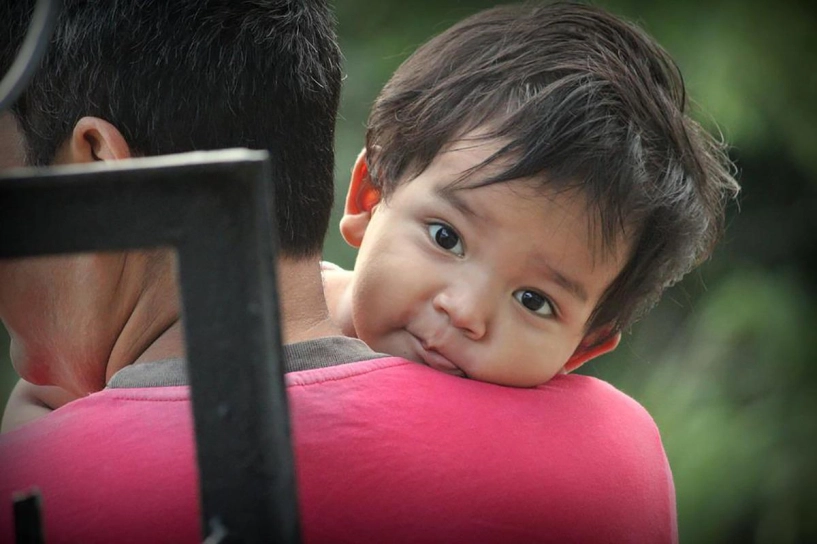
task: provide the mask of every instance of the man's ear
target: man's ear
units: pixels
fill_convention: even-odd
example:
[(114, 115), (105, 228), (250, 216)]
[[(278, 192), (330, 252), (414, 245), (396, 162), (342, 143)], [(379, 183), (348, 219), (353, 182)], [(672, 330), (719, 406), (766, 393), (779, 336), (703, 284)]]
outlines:
[(100, 118), (94, 117), (83, 117), (77, 122), (69, 139), (58, 152), (55, 163), (85, 163), (97, 161), (117, 160), (130, 158), (131, 154), (129, 146), (118, 129), (110, 123)]
[(358, 156), (352, 171), (350, 183), (345, 203), (344, 214), (340, 222), (340, 231), (345, 241), (352, 247), (359, 248), (375, 207), (379, 204), (381, 197), (381, 191), (372, 184), (366, 161), (366, 152), (364, 148)]
[(583, 338), (573, 354), (563, 368), (563, 372), (572, 372), (588, 361), (606, 353), (613, 351), (618, 345), (621, 339), (621, 332), (615, 332), (609, 327), (602, 327), (590, 332)]

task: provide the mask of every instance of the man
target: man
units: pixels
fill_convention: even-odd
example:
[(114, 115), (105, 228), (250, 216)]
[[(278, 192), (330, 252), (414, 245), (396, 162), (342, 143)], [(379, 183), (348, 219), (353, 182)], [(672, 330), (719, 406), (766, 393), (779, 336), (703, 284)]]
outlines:
[[(675, 539), (674, 499), (670, 473), (655, 426), (642, 407), (604, 383), (581, 377), (558, 378), (546, 389), (516, 390), (454, 378), (407, 360), (375, 354), (359, 341), (341, 337), (327, 316), (318, 261), (332, 201), (332, 135), (341, 73), (329, 15), (323, 2), (181, 0), (173, 2), (69, 3), (43, 66), (12, 112), (1, 119), (2, 129), (32, 164), (62, 164), (238, 146), (269, 150), (281, 174), (275, 189), (281, 254), (277, 271), (304, 541), (560, 541), (661, 542)], [(201, 542), (193, 436), (172, 257), (158, 250), (0, 262), (0, 317), (11, 335), (13, 365), (26, 381), (58, 386), (81, 398), (37, 421), (0, 437), (0, 499), (35, 484), (42, 490), (47, 542)], [(27, 23), (31, 6), (24, 3), (3, 19), (0, 69), (6, 69)], [(11, 540), (11, 508), (0, 508), (0, 541)], [(581, 453), (603, 450), (603, 457)]]

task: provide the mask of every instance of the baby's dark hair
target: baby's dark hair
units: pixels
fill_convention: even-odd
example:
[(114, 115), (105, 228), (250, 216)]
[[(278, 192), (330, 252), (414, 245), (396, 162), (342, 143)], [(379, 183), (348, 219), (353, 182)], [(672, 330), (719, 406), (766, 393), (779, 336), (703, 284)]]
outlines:
[(423, 45), (401, 65), (379, 95), (369, 117), (366, 141), (368, 167), (372, 180), (386, 199), (395, 188), (419, 175), (448, 144), (476, 133), (479, 140), (496, 140), (502, 147), (472, 171), (494, 163), (503, 166), (479, 186), (531, 177), (539, 181), (543, 190), (582, 190), (588, 199), (595, 232), (601, 232), (601, 246), (609, 253), (625, 233), (632, 246), (622, 271), (606, 290), (587, 323), (588, 331), (608, 326), (611, 334), (625, 329), (656, 303), (662, 292), (709, 256), (723, 229), (725, 203), (740, 191), (724, 146), (690, 118), (682, 76), (670, 56), (641, 29), (601, 9), (577, 3), (505, 6), (487, 10), (465, 19)]

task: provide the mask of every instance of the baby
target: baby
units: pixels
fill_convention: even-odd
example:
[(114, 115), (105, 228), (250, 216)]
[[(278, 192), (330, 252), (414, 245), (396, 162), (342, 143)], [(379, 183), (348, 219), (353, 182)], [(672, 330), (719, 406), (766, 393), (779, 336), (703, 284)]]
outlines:
[(580, 190), (553, 191), (540, 187), (536, 176), (484, 186), (486, 179), (501, 172), (499, 165), (476, 168), (501, 147), (495, 140), (468, 136), (447, 145), (417, 177), (398, 185), (385, 199), (372, 181), (363, 152), (354, 167), (340, 232), (349, 244), (360, 248), (354, 273), (324, 265), (325, 290), (332, 316), (346, 335), (359, 337), (376, 350), (407, 358), (451, 374), (504, 385), (527, 387), (544, 383), (559, 372), (571, 371), (590, 359), (615, 348), (621, 335), (610, 327), (586, 328), (596, 305), (622, 268), (630, 246), (623, 234), (609, 254), (593, 241), (601, 239), (588, 218), (588, 200)]
[(407, 358), (451, 374), (508, 386), (533, 387), (617, 347), (622, 331), (656, 302), (663, 290), (707, 258), (722, 229), (725, 201), (739, 191), (724, 150), (686, 114), (686, 95), (680, 73), (668, 54), (640, 29), (600, 9), (570, 2), (541, 6), (503, 6), (469, 17), (421, 47), (398, 68), (379, 96), (369, 118), (365, 147), (354, 167), (340, 228), (345, 241), (359, 250), (353, 273), (324, 263), (325, 290), (331, 314), (345, 334), (359, 337), (375, 350)]
[[(533, 387), (615, 348), (622, 332), (655, 303), (665, 289), (707, 258), (722, 230), (725, 201), (739, 191), (723, 148), (689, 117), (681, 74), (667, 53), (642, 30), (598, 8), (572, 3), (502, 6), (470, 16), (422, 46), (398, 68), (375, 102), (368, 124), (365, 147), (354, 167), (340, 227), (344, 239), (359, 250), (354, 272), (324, 264), (324, 286), (331, 315), (345, 334), (358, 337), (378, 351), (401, 356), (450, 374), (508, 386)], [(14, 427), (66, 401), (61, 392), (20, 382), (8, 405), (3, 428)]]

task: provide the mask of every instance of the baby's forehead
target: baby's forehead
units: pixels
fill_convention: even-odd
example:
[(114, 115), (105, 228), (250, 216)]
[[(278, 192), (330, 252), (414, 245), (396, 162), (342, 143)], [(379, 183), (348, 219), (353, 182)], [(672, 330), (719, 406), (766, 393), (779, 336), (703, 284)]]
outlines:
[(535, 206), (543, 203), (563, 206), (567, 201), (576, 210), (580, 210), (588, 224), (588, 243), (602, 259), (618, 252), (622, 243), (627, 248), (631, 247), (641, 228), (635, 221), (630, 221), (610, 200), (588, 192), (591, 185), (578, 174), (553, 174), (560, 166), (556, 165), (551, 169), (543, 168), (533, 174), (514, 177), (515, 169), (521, 158), (514, 150), (508, 147), (510, 140), (491, 136), (492, 127), (486, 126), (472, 131), (445, 144), (426, 167), (398, 185), (411, 184), (419, 178), (433, 177), (437, 182), (433, 185), (422, 184), (425, 191), (434, 191), (445, 197), (465, 191), (478, 191), (490, 187), (500, 188), (516, 195), (515, 203), (520, 206)]
[[(488, 183), (489, 176), (482, 175), (477, 171), (473, 175), (457, 180), (444, 181), (435, 186), (428, 186), (426, 190), (434, 192), (429, 197), (441, 199), (467, 216), (480, 217), (484, 224), (501, 229), (515, 221), (522, 214), (539, 218), (529, 226), (531, 236), (526, 242), (530, 244), (530, 251), (535, 254), (538, 250), (533, 241), (540, 238), (532, 235), (544, 233), (567, 238), (571, 243), (583, 245), (593, 256), (593, 262), (604, 263), (610, 259), (619, 260), (629, 253), (629, 249), (632, 245), (633, 229), (623, 224), (617, 233), (604, 232), (601, 211), (579, 184), (562, 185), (551, 182), (545, 175)], [(559, 217), (558, 221), (554, 224), (553, 217)]]
[(445, 197), (455, 198), (458, 193), (487, 190), (497, 190), (506, 191), (520, 206), (535, 205), (542, 202), (562, 206), (567, 202), (579, 201), (588, 205), (585, 211), (588, 215), (595, 213), (579, 179), (556, 179), (547, 171), (542, 171), (532, 175), (517, 177), (509, 177), (508, 173), (513, 171), (514, 164), (518, 159), (512, 151), (508, 152), (505, 148), (506, 142), (501, 140), (486, 138), (477, 134), (466, 138), (458, 139), (444, 146), (427, 167), (414, 178), (431, 177), (434, 182), (423, 184), (424, 188)]

